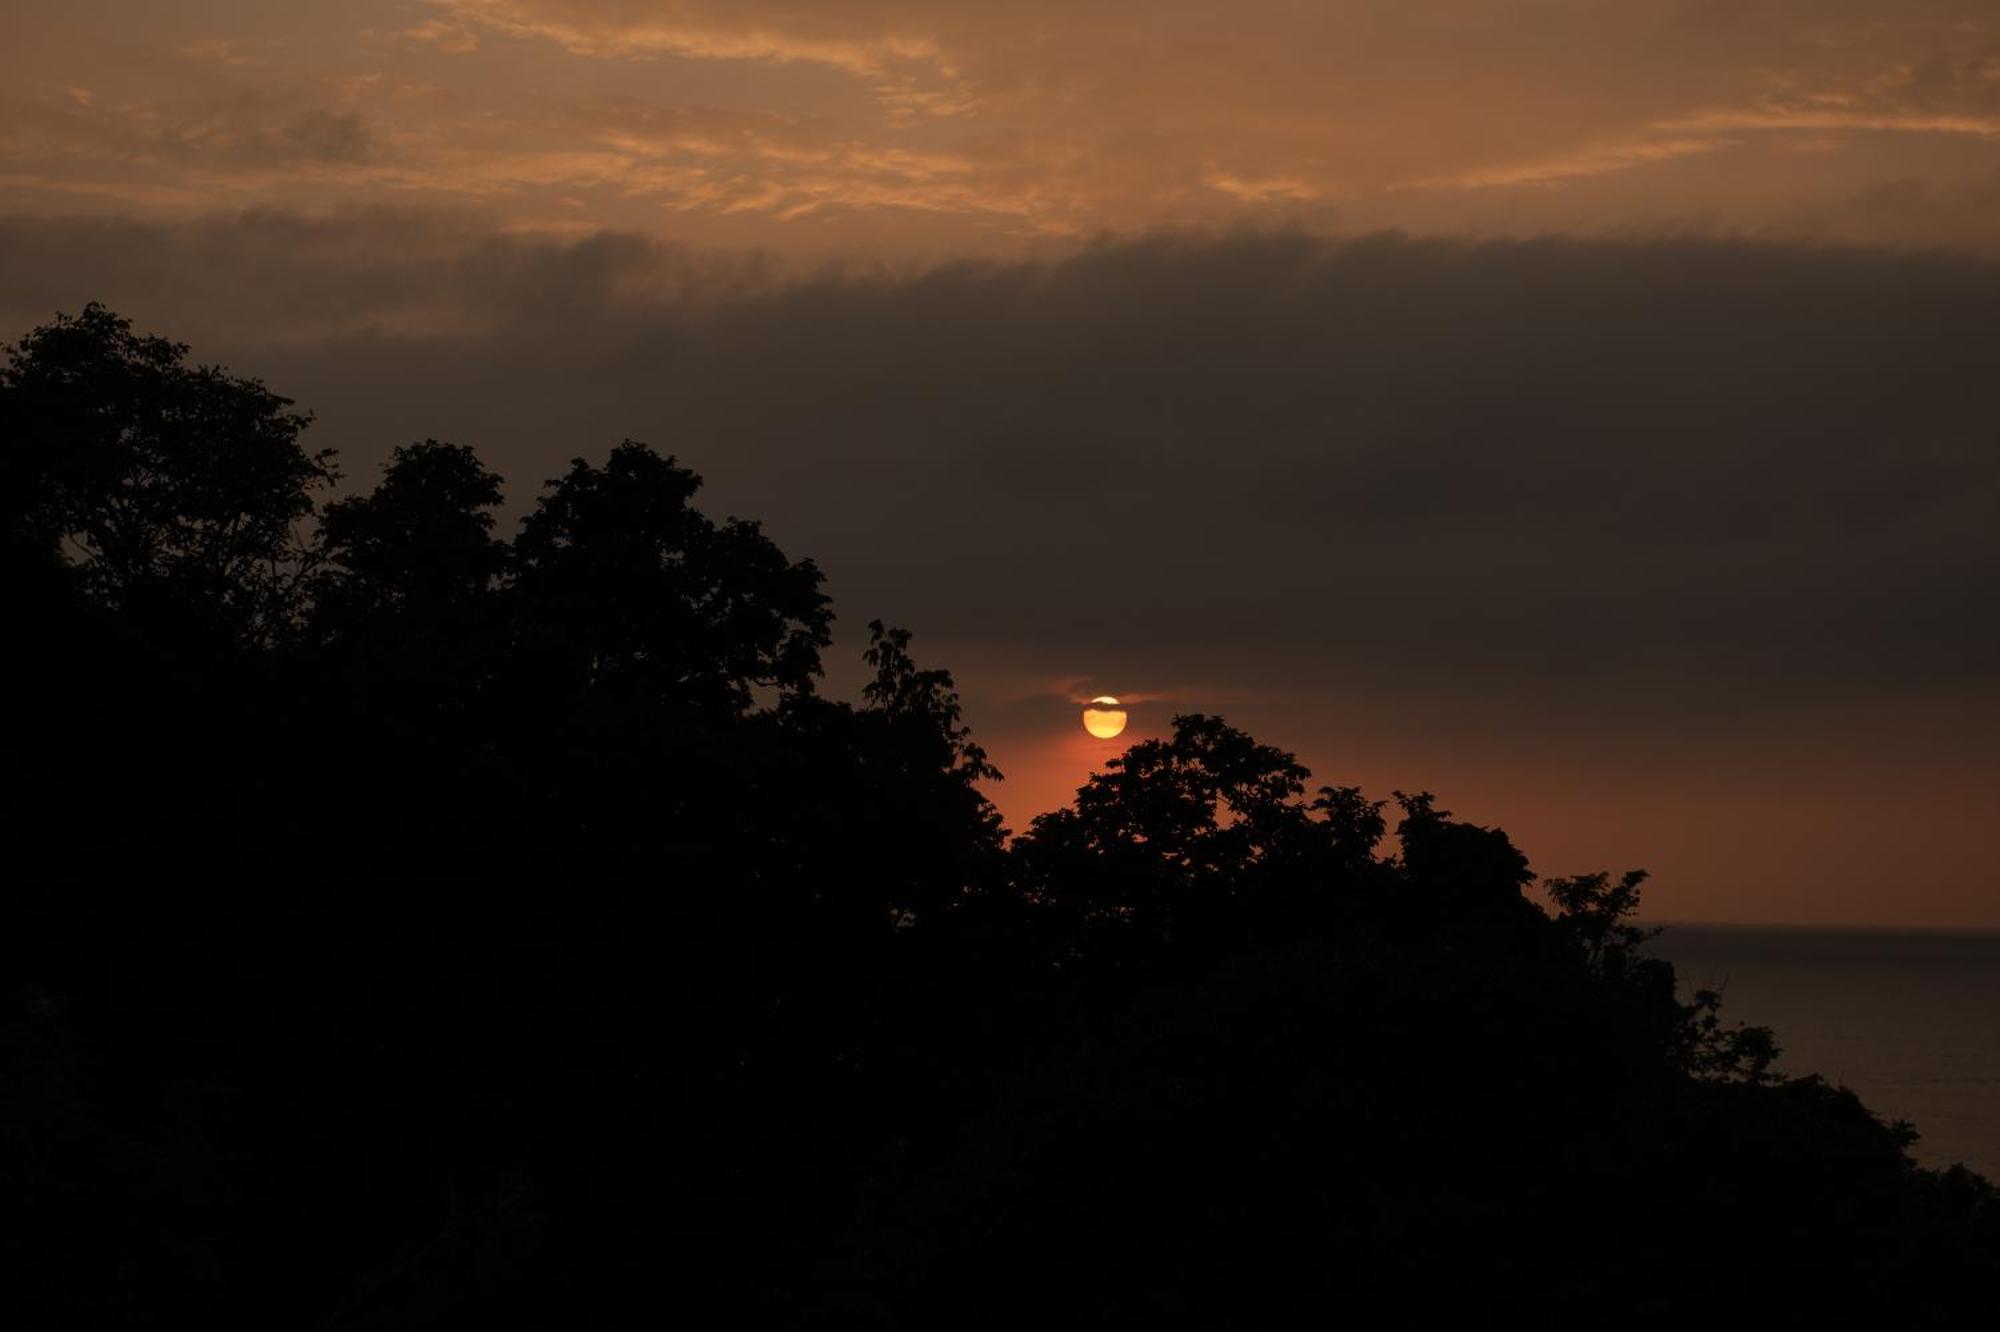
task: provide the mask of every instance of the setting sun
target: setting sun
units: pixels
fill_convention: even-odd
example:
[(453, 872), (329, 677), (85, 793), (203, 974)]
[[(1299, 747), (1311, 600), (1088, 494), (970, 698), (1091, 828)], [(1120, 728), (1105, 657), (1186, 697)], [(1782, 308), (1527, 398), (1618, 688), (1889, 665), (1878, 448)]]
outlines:
[(1101, 696), (1092, 700), (1084, 710), (1082, 717), (1084, 727), (1091, 735), (1101, 739), (1115, 738), (1123, 732), (1127, 723), (1127, 715), (1116, 697)]

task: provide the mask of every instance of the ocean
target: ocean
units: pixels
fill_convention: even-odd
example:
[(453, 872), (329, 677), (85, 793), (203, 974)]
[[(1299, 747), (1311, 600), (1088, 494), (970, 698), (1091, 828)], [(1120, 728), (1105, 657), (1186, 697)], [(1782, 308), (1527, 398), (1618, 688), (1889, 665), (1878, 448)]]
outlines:
[(1878, 1117), (1911, 1121), (1921, 1134), (1913, 1153), (1927, 1167), (1961, 1162), (2000, 1184), (2000, 932), (1903, 932), (1682, 924), (1671, 926), (1648, 947), (1674, 963), (1684, 994), (1703, 987), (1722, 991), (1724, 1020), (1772, 1027), (1782, 1048), (1779, 1070), (1796, 1075), (1815, 1073), (1854, 1090)]

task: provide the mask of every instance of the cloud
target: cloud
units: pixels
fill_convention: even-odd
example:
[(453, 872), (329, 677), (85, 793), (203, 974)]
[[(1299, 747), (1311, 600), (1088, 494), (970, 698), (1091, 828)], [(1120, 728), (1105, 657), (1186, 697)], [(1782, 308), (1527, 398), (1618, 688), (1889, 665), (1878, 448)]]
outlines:
[(178, 54), (191, 61), (240, 69), (254, 68), (266, 64), (265, 44), (214, 37), (204, 37), (187, 43), (179, 47)]
[(420, 46), (428, 46), (448, 55), (469, 55), (480, 49), (477, 31), (465, 25), (432, 18), (404, 30), (398, 35), (406, 42)]
[(802, 6), (602, 3), (595, 0), (437, 0), (465, 33), (478, 24), (512, 37), (549, 40), (575, 56), (621, 58), (671, 56), (686, 59), (822, 66), (863, 80), (898, 120), (954, 115), (970, 108), (970, 98), (936, 41), (915, 27), (874, 25), (862, 14), (836, 12), (830, 25), (826, 10)]
[[(551, 40), (574, 54), (590, 56), (678, 55), (690, 58), (820, 64), (862, 77), (879, 78), (898, 62), (937, 62), (940, 53), (934, 40), (914, 33), (848, 28), (839, 36), (811, 30), (755, 6), (705, 6), (697, 4), (612, 4), (550, 0), (440, 0), (444, 8), (468, 22), (482, 24), (514, 36)], [(797, 6), (790, 17), (800, 18)]]
[(1205, 182), (1210, 188), (1238, 199), (1253, 203), (1271, 200), (1304, 201), (1317, 197), (1317, 190), (1297, 176), (1278, 176), (1247, 179), (1224, 172), (1215, 172), (1205, 178)]
[(1728, 110), (1707, 111), (1662, 123), (1661, 128), (1669, 130), (1719, 131), (1746, 131), (1831, 130), (1887, 133), (1968, 135), (1981, 138), (2000, 138), (2000, 117), (1882, 111), (1876, 112), (1799, 107), (1790, 109)]
[(958, 264), (897, 278), (859, 269), (822, 275), (615, 234), (561, 240), (500, 233), (474, 219), (378, 212), (341, 218), (256, 214), (186, 226), (9, 222), (0, 238), (7, 318), (18, 327), (100, 296), (181, 337), (198, 337), (321, 408), (326, 439), (367, 460), (407, 435), (452, 434), (490, 449), (521, 490), (577, 449), (635, 434), (685, 454), (739, 510), (761, 515), (860, 594), (857, 615), (880, 609), (958, 640), (1129, 643), (1137, 650), (1216, 659), (1240, 641), (1277, 654), (1320, 653), (1358, 672), (1467, 672), (1524, 682), (1723, 673), (1777, 690), (1885, 678), (1916, 689), (2000, 673), (2000, 615), (1990, 571), (2000, 559), (2000, 456), (1992, 444), (2000, 266), (1974, 258), (1715, 242), (1463, 244), (1382, 237), (1343, 245), (1287, 235), (1108, 243), (1059, 262)]
[[(17, 171), (29, 166), (72, 187), (101, 188), (161, 186), (199, 191), (205, 180), (253, 181), (287, 167), (312, 172), (326, 166), (361, 163), (380, 155), (381, 145), (363, 116), (354, 110), (337, 110), (282, 92), (247, 91), (170, 103), (107, 103), (94, 96), (78, 97), (69, 89), (62, 102), (16, 98), (0, 101), (0, 152)], [(175, 173), (172, 179), (147, 179), (147, 172), (169, 168)]]
[[(2000, 24), (1981, 0), (1766, 0), (1719, 7), (1704, 0), (1498, 5), (1472, 0), (1205, 3), (1163, 0), (1135, 24), (1128, 6), (1049, 0), (970, 6), (879, 0), (434, 0), (425, 7), (302, 0), (289, 23), (219, 33), (172, 8), (112, 0), (102, 23), (40, 10), (1, 61), (0, 148), (23, 209), (52, 215), (94, 200), (176, 210), (176, 188), (228, 205), (286, 209), (471, 204), (505, 213), (513, 226), (579, 213), (589, 224), (712, 244), (769, 246), (817, 258), (1018, 255), (1091, 235), (1284, 224), (1345, 236), (1385, 229), (1466, 236), (1701, 234), (2000, 249), (2000, 233), (1974, 201), (2000, 164)], [(1937, 207), (1884, 209), (1880, 192), (1914, 183)], [(165, 56), (139, 60), (105, 34), (137, 28)]]
[(1529, 163), (1488, 167), (1447, 177), (1414, 182), (1406, 188), (1439, 189), (1483, 189), (1544, 184), (1626, 170), (1658, 162), (1710, 153), (1729, 146), (1724, 140), (1685, 138), (1649, 141), (1586, 149), (1568, 156)]
[(317, 161), (359, 161), (369, 156), (373, 146), (372, 137), (358, 115), (339, 115), (324, 111), (310, 111), (297, 118), (268, 142), (271, 146)]

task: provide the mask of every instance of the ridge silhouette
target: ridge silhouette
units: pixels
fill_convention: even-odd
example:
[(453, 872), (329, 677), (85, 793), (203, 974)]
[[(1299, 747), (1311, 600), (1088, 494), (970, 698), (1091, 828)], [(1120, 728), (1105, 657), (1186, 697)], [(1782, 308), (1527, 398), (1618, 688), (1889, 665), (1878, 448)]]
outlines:
[(503, 485), (471, 449), (430, 439), (395, 449), (372, 490), (328, 500), (339, 473), (290, 402), (94, 305), (26, 334), (0, 371), (6, 581), (19, 669), (5, 717), (7, 887), (0, 899), (0, 1189), (7, 1326), (582, 1327), (685, 1315), (753, 1325), (1012, 1326), (1029, 1317), (1251, 1327), (1393, 1307), (1403, 1319), (1946, 1321), (1989, 1297), (2000, 1270), (2000, 1202), (1984, 1179), (1913, 1166), (1909, 1125), (1881, 1123), (1847, 1090), (1774, 1073), (1772, 1033), (1724, 1023), (1712, 992), (1685, 1003), (1633, 920), (1643, 873), (1544, 880), (1501, 830), (1457, 820), (1422, 793), (1374, 801), (1209, 716), (1177, 717), (1011, 841), (978, 784), (1000, 776), (966, 729), (950, 673), (917, 665), (908, 632), (873, 621), (860, 702), (818, 692), (832, 614), (813, 563), (789, 559), (753, 522), (705, 517), (694, 472), (632, 440), (549, 481), (512, 538), (495, 534)]

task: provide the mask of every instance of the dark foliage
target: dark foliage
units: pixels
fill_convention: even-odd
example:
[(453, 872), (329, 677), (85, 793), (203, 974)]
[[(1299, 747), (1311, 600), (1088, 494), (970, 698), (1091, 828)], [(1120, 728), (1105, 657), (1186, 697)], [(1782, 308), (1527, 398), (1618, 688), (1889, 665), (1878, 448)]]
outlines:
[(18, 676), (5, 720), (8, 885), (0, 902), (0, 1320), (10, 1327), (594, 1327), (717, 1315), (731, 1325), (1015, 1325), (1025, 1319), (1264, 1326), (1358, 1316), (1387, 1299), (1401, 1319), (1941, 1322), (2000, 1275), (2000, 1204), (1982, 1179), (1913, 1167), (1910, 1134), (1821, 1080), (1777, 1077), (1771, 1033), (1725, 1025), (1711, 993), (1685, 1003), (1633, 920), (1643, 874), (1548, 880), (1549, 913), (1524, 896), (1534, 876), (1507, 837), (1402, 793), (1393, 855), (1382, 801), (1310, 781), (1293, 757), (1201, 715), (1133, 748), (1010, 845), (978, 783), (999, 777), (966, 729), (949, 673), (917, 665), (907, 632), (874, 624), (858, 706), (816, 692), (831, 617), (813, 564), (789, 560), (753, 523), (703, 516), (694, 473), (631, 441), (552, 480), (511, 542), (494, 534), (502, 484), (469, 449), (428, 440), (396, 451), (373, 490), (319, 505), (332, 460), (303, 450), (290, 404), (94, 307), (27, 335), (0, 376), (6, 567)]

